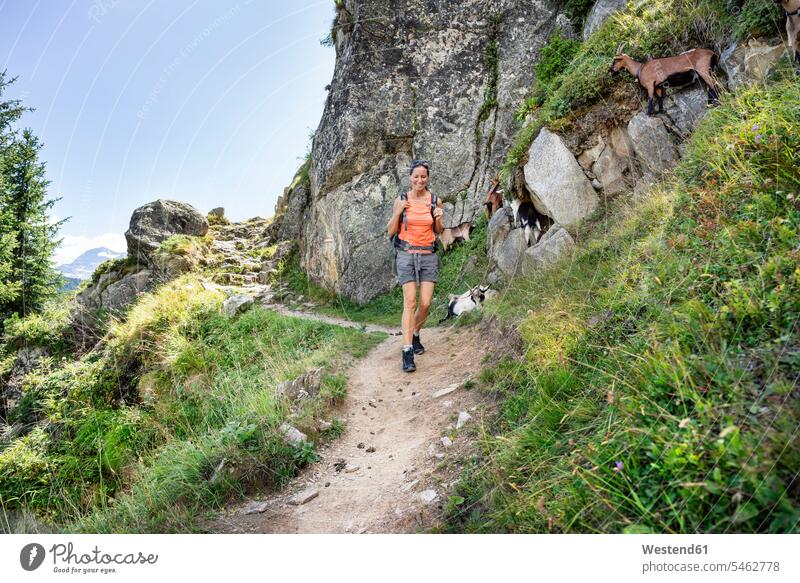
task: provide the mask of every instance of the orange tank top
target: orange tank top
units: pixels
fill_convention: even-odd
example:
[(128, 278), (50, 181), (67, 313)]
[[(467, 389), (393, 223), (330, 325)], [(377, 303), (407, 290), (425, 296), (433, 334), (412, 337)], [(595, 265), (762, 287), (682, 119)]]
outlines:
[[(410, 195), (407, 200), (406, 209), (407, 230), (405, 222), (401, 222), (400, 227), (400, 238), (413, 246), (433, 246), (435, 240), (434, 225), (434, 221), (431, 210), (431, 196), (427, 197), (427, 201), (414, 201)], [(425, 251), (418, 251), (410, 250), (409, 253), (428, 253)]]

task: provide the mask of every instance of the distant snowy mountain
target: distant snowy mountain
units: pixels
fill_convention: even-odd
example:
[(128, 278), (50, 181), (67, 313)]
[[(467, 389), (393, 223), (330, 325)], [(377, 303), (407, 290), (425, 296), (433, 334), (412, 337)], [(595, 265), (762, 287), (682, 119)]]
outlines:
[(86, 251), (71, 263), (57, 266), (57, 270), (61, 272), (65, 277), (82, 280), (90, 278), (95, 269), (103, 262), (109, 259), (114, 259), (124, 257), (126, 253), (119, 253), (105, 247), (101, 247)]

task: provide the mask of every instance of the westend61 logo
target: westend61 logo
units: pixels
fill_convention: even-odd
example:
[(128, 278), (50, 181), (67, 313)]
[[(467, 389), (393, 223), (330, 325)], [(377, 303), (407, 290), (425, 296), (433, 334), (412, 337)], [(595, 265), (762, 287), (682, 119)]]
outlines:
[[(117, 570), (112, 565), (138, 565), (155, 564), (159, 558), (157, 554), (131, 553), (103, 553), (96, 545), (91, 551), (79, 554), (74, 551), (73, 542), (65, 544), (55, 544), (48, 550), (54, 566), (54, 572), (61, 573), (113, 573)], [(44, 561), (47, 553), (42, 545), (35, 543), (31, 543), (24, 546), (20, 553), (20, 565), (27, 571), (33, 571), (40, 567)]]

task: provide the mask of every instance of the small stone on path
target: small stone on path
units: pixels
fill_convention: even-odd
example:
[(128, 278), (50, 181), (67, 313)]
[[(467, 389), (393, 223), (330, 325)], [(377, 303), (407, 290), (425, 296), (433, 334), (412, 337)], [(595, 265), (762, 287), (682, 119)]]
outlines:
[(451, 393), (458, 389), (459, 385), (458, 383), (450, 385), (449, 386), (438, 391), (433, 394), (433, 398), (439, 398), (446, 395)]
[(458, 419), (456, 425), (457, 430), (466, 424), (473, 417), (465, 411), (459, 413)]
[(436, 490), (430, 489), (422, 492), (418, 495), (419, 499), (426, 504), (430, 504), (434, 502), (438, 497)]
[(319, 490), (313, 487), (305, 490), (299, 493), (289, 500), (289, 504), (296, 505), (302, 505), (317, 497), (319, 494)]
[(245, 506), (241, 509), (240, 513), (246, 515), (259, 514), (265, 512), (269, 505), (269, 502), (256, 501), (252, 501)]
[(280, 431), (289, 442), (296, 444), (301, 444), (307, 440), (306, 435), (304, 434), (294, 427), (287, 423), (283, 423), (280, 427)]

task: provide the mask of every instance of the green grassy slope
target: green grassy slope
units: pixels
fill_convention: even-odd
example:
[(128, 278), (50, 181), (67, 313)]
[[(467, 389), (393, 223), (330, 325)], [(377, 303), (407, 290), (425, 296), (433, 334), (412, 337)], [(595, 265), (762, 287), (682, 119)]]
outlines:
[(795, 445), (800, 422), (800, 185), (800, 90), (794, 78), (768, 86), (751, 88), (729, 98), (705, 118), (673, 180), (652, 192), (644, 201), (619, 208), (585, 229), (577, 257), (543, 276), (514, 282), (493, 309), (506, 318), (531, 310), (521, 326), (528, 348), (523, 362), (508, 360), (483, 373), (483, 387), (506, 396), (496, 420), (485, 429), (483, 462), (465, 472), (460, 493), (450, 503), (448, 528), (455, 531), (500, 532), (795, 532), (800, 521), (800, 450)]
[[(27, 376), (23, 401), (12, 413), (11, 421), (28, 427), (23, 436), (5, 444), (0, 454), (0, 494), (6, 531), (15, 528), (8, 516), (20, 509), (34, 513), (52, 529), (89, 532), (165, 532), (193, 530), (205, 511), (252, 487), (280, 486), (304, 464), (315, 459), (313, 444), (300, 448), (287, 445), (277, 429), (291, 416), (287, 403), (274, 397), (274, 385), (318, 366), (325, 369), (321, 397), (307, 401), (290, 420), (318, 441), (343, 429), (336, 423), (328, 436), (317, 434), (315, 419), (347, 394), (342, 372), (353, 358), (360, 358), (384, 336), (281, 316), (257, 306), (232, 319), (219, 314), (223, 293), (206, 290), (194, 275), (186, 275), (138, 299), (124, 322), (112, 321), (101, 348), (73, 361), (50, 359), (37, 374)], [(17, 327), (31, 339), (46, 337), (42, 321), (37, 326)]]

